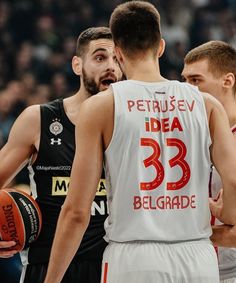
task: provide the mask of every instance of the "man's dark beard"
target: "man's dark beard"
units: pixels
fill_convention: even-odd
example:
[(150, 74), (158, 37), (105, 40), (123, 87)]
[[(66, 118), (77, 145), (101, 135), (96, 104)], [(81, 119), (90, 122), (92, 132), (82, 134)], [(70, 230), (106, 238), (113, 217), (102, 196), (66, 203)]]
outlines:
[(91, 96), (97, 94), (99, 91), (100, 93), (99, 87), (95, 81), (94, 79), (88, 77), (84, 69), (85, 68), (82, 68), (83, 80), (84, 85), (86, 90)]

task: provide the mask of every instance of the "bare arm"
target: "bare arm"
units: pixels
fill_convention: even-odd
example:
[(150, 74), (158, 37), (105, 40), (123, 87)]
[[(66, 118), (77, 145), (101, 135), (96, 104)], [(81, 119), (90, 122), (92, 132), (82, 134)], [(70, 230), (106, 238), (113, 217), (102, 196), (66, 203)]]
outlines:
[(51, 253), (49, 265), (45, 283), (55, 283), (60, 282), (75, 253), (79, 246), (90, 219), (92, 201), (94, 200), (98, 183), (101, 175), (103, 158), (103, 135), (102, 133), (109, 115), (109, 110), (107, 110), (104, 102), (99, 94), (85, 101), (81, 107), (76, 128), (76, 151), (72, 169), (69, 191), (65, 202), (62, 208), (57, 226), (56, 232)]
[(236, 223), (236, 177), (235, 173), (236, 171), (236, 155), (235, 140), (233, 135), (230, 129), (228, 120), (227, 116), (223, 107), (217, 100), (210, 96), (205, 94), (204, 97), (208, 114), (210, 131), (212, 140), (211, 153), (213, 163), (220, 175), (224, 189), (223, 196), (223, 202), (224, 204), (221, 215), (220, 217), (223, 223), (233, 225)]
[[(25, 110), (18, 118), (15, 122), (10, 132), (8, 140), (5, 146), (1, 149), (0, 154), (0, 189), (5, 188), (14, 177), (23, 167), (27, 162), (31, 156), (36, 150), (35, 145), (38, 139), (40, 132), (40, 119), (39, 106), (33, 106)], [(15, 251), (6, 251), (6, 248), (14, 246), (16, 242), (10, 241), (0, 241), (0, 257), (9, 257), (16, 253)]]
[(211, 237), (211, 241), (213, 242), (214, 246), (233, 247), (235, 248), (236, 246), (236, 226), (226, 225), (216, 225), (212, 227), (213, 231), (213, 233)]
[[(236, 226), (222, 224), (220, 225), (216, 225), (212, 226), (212, 228), (213, 232), (211, 236), (211, 240), (215, 246), (232, 247), (236, 247)], [(210, 199), (210, 206), (213, 217), (214, 216), (219, 219), (221, 217), (223, 206), (223, 189), (221, 189), (219, 196), (217, 200), (217, 201)]]
[(0, 154), (0, 188), (5, 187), (24, 166), (28, 161), (32, 154), (36, 152), (36, 144), (38, 143), (40, 132), (40, 113), (39, 106), (31, 106), (24, 111), (17, 119), (11, 129), (8, 140), (5, 146), (1, 149)]
[[(215, 246), (232, 247), (236, 247), (236, 226), (221, 224), (223, 225), (216, 225), (212, 226), (213, 233), (211, 237), (211, 240)], [(223, 197), (222, 199), (223, 194), (223, 190), (221, 190), (221, 192), (217, 201), (210, 199), (210, 206), (212, 214), (217, 218), (220, 218), (222, 213), (223, 205)], [(235, 143), (236, 141), (236, 136), (234, 133)], [(221, 220), (223, 219), (218, 219)]]

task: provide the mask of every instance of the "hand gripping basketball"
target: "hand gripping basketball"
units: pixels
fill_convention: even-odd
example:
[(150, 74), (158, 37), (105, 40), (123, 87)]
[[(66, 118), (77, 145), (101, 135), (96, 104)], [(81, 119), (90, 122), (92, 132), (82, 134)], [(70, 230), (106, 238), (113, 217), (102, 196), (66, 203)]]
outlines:
[(20, 251), (28, 247), (39, 235), (41, 229), (42, 223), (42, 216), (39, 208), (37, 203), (31, 196), (24, 192), (11, 189), (0, 190), (0, 236), (1, 240), (8, 241), (15, 241), (16, 245), (9, 249)]

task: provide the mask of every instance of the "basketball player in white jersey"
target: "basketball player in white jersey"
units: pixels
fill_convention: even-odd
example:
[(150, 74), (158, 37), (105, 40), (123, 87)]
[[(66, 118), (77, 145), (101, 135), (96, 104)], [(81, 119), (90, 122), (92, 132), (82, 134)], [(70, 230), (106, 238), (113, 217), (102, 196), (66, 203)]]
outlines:
[[(195, 48), (188, 52), (184, 60), (184, 68), (182, 74), (185, 80), (189, 83), (198, 86), (199, 90), (210, 93), (221, 102), (225, 109), (228, 117), (231, 129), (234, 135), (236, 132), (236, 102), (235, 98), (236, 92), (236, 50), (227, 43), (220, 41), (210, 41)], [(236, 283), (236, 249), (234, 248), (229, 249), (218, 247), (220, 278), (222, 283)], [(210, 190), (210, 196), (215, 199), (216, 199), (222, 186), (220, 177), (214, 167), (213, 169)], [(220, 224), (217, 220), (213, 219), (214, 224)], [(224, 235), (221, 235), (221, 239), (224, 240)], [(232, 237), (233, 233), (228, 234)], [(236, 234), (234, 234), (234, 238), (236, 238)], [(236, 140), (235, 142), (235, 148), (236, 146)]]
[(212, 96), (199, 92), (197, 88), (188, 84), (167, 80), (160, 75), (158, 60), (164, 50), (164, 42), (161, 38), (159, 13), (153, 5), (145, 1), (130, 1), (118, 6), (111, 15), (110, 26), (115, 44), (117, 59), (128, 80), (116, 83), (108, 90), (87, 100), (82, 106), (76, 131), (76, 146), (81, 152), (76, 152), (73, 164), (69, 193), (60, 215), (45, 283), (59, 283), (79, 244), (89, 221), (89, 209), (95, 193), (98, 180), (101, 172), (104, 154), (108, 192), (109, 214), (106, 225), (106, 237), (109, 242), (103, 256), (103, 267), (101, 283), (110, 283), (215, 283), (219, 282), (219, 273), (216, 253), (209, 239), (211, 234), (210, 215), (208, 200), (208, 184), (211, 162), (211, 157), (223, 180), (225, 190), (222, 198), (226, 205), (221, 213), (225, 224), (235, 224), (236, 220), (236, 161), (236, 153), (233, 136), (230, 130), (226, 114), (221, 104)]

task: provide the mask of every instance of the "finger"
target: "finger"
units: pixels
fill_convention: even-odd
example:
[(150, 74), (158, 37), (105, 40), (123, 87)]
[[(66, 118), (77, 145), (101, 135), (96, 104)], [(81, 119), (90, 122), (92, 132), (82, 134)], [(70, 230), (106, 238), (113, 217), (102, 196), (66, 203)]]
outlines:
[(18, 251), (12, 250), (14, 251), (4, 251), (0, 250), (0, 258), (10, 258), (14, 256)]
[(220, 189), (220, 190), (215, 200), (219, 203), (221, 203), (222, 205), (223, 201), (223, 189)]
[(16, 242), (14, 241), (0, 241), (0, 249), (8, 248), (12, 247), (16, 245)]
[(213, 216), (217, 218), (221, 217), (220, 216), (221, 211), (221, 207), (219, 206), (217, 202), (216, 202), (211, 199), (209, 199), (209, 204), (210, 210)]
[(209, 203), (216, 202), (211, 198), (209, 198)]

